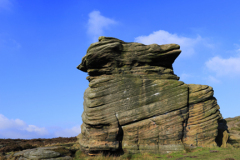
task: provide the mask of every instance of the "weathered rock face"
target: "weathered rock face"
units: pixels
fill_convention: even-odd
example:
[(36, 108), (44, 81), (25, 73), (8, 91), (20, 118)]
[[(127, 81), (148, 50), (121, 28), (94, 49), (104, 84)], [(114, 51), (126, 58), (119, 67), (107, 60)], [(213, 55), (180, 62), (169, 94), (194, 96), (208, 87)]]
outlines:
[[(232, 145), (233, 147), (240, 148), (240, 116), (232, 118), (227, 118), (225, 122), (225, 124), (226, 122), (228, 127), (227, 130), (229, 133), (229, 138), (228, 143)], [(226, 130), (222, 129), (222, 133), (224, 137), (224, 131), (226, 134)]]
[(48, 147), (42, 147), (20, 151), (14, 154), (12, 158), (9, 159), (13, 159), (26, 160), (40, 159), (62, 160), (72, 160), (73, 158), (69, 156), (62, 155), (61, 153), (54, 151), (55, 150), (62, 150), (66, 149), (60, 146), (50, 146)]
[(100, 151), (116, 151), (121, 150), (135, 153), (140, 152), (152, 152), (165, 153), (175, 151), (183, 150), (185, 145), (196, 146), (212, 146), (216, 145), (215, 139), (218, 134), (218, 121), (222, 119), (216, 100), (213, 96), (213, 88), (205, 85), (184, 84), (173, 72), (172, 64), (181, 52), (179, 45), (175, 44), (157, 45), (158, 44), (144, 45), (140, 43), (127, 43), (115, 38), (105, 37), (99, 37), (99, 42), (91, 44), (81, 63), (77, 68), (88, 73), (89, 86), (84, 93), (84, 111), (82, 115), (83, 123), (81, 127), (81, 133), (79, 136), (79, 141), (82, 150), (88, 153), (93, 154)]

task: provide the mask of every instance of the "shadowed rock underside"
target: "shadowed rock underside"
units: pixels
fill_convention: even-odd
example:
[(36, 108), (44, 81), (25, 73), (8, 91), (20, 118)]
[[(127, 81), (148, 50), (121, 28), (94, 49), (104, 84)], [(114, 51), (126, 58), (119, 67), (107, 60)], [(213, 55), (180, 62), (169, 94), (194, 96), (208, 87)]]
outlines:
[(146, 45), (139, 43), (127, 43), (118, 39), (109, 37), (99, 37), (99, 42), (93, 43), (89, 48), (81, 63), (77, 68), (88, 73), (89, 86), (84, 93), (84, 111), (82, 115), (83, 123), (81, 127), (81, 134), (78, 136), (81, 149), (87, 153), (94, 154), (107, 151), (114, 152), (130, 152), (135, 153), (142, 152), (165, 153), (183, 150), (187, 146), (213, 146), (217, 145), (215, 141), (218, 134), (218, 122), (222, 119), (216, 99), (213, 96), (213, 91), (212, 87), (205, 85), (186, 84), (178, 79), (180, 78), (174, 74), (172, 64), (181, 52), (179, 45), (175, 44), (158, 45), (156, 44)]

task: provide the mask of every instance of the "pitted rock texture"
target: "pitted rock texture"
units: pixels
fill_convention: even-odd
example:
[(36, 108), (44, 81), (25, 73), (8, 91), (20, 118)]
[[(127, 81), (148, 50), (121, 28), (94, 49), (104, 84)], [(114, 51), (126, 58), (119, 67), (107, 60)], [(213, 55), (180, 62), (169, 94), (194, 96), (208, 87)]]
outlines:
[(84, 93), (84, 111), (82, 115), (83, 124), (81, 126), (81, 134), (78, 136), (81, 149), (87, 153), (92, 154), (103, 151), (126, 151), (134, 153), (143, 152), (166, 153), (174, 151), (184, 150), (184, 146), (216, 146), (215, 138), (218, 134), (218, 121), (222, 119), (216, 100), (213, 96), (213, 88), (206, 85), (196, 85), (192, 84), (188, 85), (181, 81), (173, 72), (172, 64), (181, 52), (179, 45), (175, 44), (157, 45), (158, 44), (146, 45), (139, 43), (127, 43), (118, 39), (109, 37), (99, 37), (99, 42), (93, 43), (89, 48), (81, 63), (77, 68), (88, 73), (89, 86)]

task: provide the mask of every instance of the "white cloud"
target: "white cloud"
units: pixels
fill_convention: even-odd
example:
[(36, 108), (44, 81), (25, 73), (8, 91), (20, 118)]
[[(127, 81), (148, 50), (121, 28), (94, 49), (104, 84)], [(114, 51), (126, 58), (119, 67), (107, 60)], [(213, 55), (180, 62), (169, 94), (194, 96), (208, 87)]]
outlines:
[(93, 40), (96, 41), (99, 36), (103, 36), (104, 29), (108, 29), (109, 26), (118, 23), (112, 19), (102, 16), (99, 11), (93, 11), (89, 14), (88, 27), (88, 34), (93, 37)]
[(216, 56), (212, 58), (205, 63), (206, 66), (210, 71), (215, 72), (216, 75), (219, 76), (229, 76), (234, 77), (232, 76), (240, 75), (240, 56), (238, 57), (233, 57), (227, 58), (225, 59), (218, 56)]
[(80, 133), (81, 133), (80, 125), (65, 129), (60, 127), (48, 127), (48, 129), (47, 129), (44, 127), (38, 127), (34, 125), (29, 125), (27, 124), (23, 121), (19, 119), (9, 119), (3, 115), (1, 113), (0, 116), (0, 138), (10, 138), (14, 139), (19, 138), (24, 139), (41, 138), (45, 138), (64, 137), (72, 137), (76, 136)]
[(39, 134), (40, 135), (44, 135), (48, 134), (48, 131), (44, 128), (40, 128), (34, 125), (28, 125), (26, 129), (24, 130), (27, 130), (29, 132), (35, 132)]
[(0, 0), (0, 11), (3, 10), (9, 10), (11, 5), (13, 4), (9, 1), (11, 0)]
[(5, 117), (4, 115), (0, 114), (0, 129), (6, 129), (13, 128), (17, 128), (19, 129), (24, 127), (25, 126), (26, 126), (25, 122), (23, 122), (23, 121), (19, 119), (14, 119), (16, 120), (11, 119), (11, 120)]
[(69, 129), (65, 129), (58, 131), (55, 132), (55, 136), (58, 137), (71, 137), (76, 136), (81, 133), (81, 131), (80, 124), (79, 126), (75, 126)]
[(163, 30), (161, 30), (154, 32), (147, 36), (140, 36), (135, 38), (135, 42), (146, 44), (146, 45), (154, 43), (161, 44), (159, 45), (164, 44), (175, 43), (180, 45), (182, 52), (181, 56), (182, 55), (187, 56), (191, 55), (195, 53), (195, 49), (194, 49), (196, 45), (203, 41), (203, 40), (200, 35), (195, 38), (191, 38), (180, 36), (176, 34), (172, 34), (168, 32)]
[[(0, 114), (0, 137), (13, 138), (28, 138), (44, 136), (49, 134), (47, 130), (45, 128), (41, 128), (34, 125), (28, 125), (23, 121), (19, 119), (9, 119), (4, 116), (5, 115)], [(30, 137), (27, 137), (28, 136)]]

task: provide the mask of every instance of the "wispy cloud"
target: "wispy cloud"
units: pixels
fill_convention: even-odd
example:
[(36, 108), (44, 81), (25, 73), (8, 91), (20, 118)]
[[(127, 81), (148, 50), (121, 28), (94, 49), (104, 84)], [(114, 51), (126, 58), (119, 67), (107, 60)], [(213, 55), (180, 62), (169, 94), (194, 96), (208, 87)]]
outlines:
[[(22, 47), (20, 43), (13, 39), (8, 37), (0, 36), (0, 51), (2, 50), (6, 50), (10, 51), (10, 50), (14, 51), (13, 50), (15, 51), (21, 49)], [(4, 54), (8, 52), (6, 52), (0, 52), (0, 54)]]
[(14, 139), (19, 138), (24, 139), (41, 138), (45, 138), (64, 137), (71, 137), (76, 136), (81, 132), (80, 125), (79, 126), (75, 126), (71, 128), (64, 129), (64, 128), (57, 127), (53, 128), (49, 127), (48, 129), (44, 127), (40, 127), (33, 125), (26, 124), (23, 120), (19, 119), (9, 119), (3, 115), (1, 113), (0, 116), (0, 138), (10, 138)]
[(236, 54), (239, 58), (240, 56), (240, 45), (235, 43), (236, 44), (232, 44), (237, 48), (234, 50), (234, 54)]
[(216, 74), (216, 76), (220, 77), (223, 76), (228, 76), (233, 77), (237, 75), (240, 75), (240, 56), (227, 58), (222, 58), (219, 56), (215, 56), (206, 62), (205, 64), (208, 69)]
[(10, 0), (0, 0), (0, 11), (3, 10), (10, 10), (12, 3), (11, 4)]
[(96, 39), (100, 36), (103, 36), (104, 32), (104, 29), (108, 29), (110, 25), (117, 24), (117, 22), (115, 20), (102, 16), (99, 11), (93, 11), (89, 14), (88, 27), (88, 31), (87, 31), (90, 36), (92, 37), (94, 42), (98, 40)]
[(17, 49), (21, 48), (21, 44), (15, 40), (13, 39), (9, 39), (9, 42), (12, 46), (13, 47)]
[(180, 45), (182, 51), (182, 55), (187, 56), (191, 55), (195, 53), (195, 49), (196, 45), (201, 44), (199, 43), (203, 41), (203, 38), (200, 36), (199, 35), (195, 38), (191, 38), (177, 35), (178, 34), (173, 34), (163, 30), (161, 30), (154, 32), (147, 36), (140, 36), (135, 38), (135, 42), (137, 42), (145, 44), (150, 44), (154, 43), (161, 44), (175, 43)]
[(206, 78), (204, 78), (205, 80), (211, 83), (212, 83), (216, 84), (217, 82), (217, 84), (222, 82), (220, 80), (220, 79), (210, 75)]

